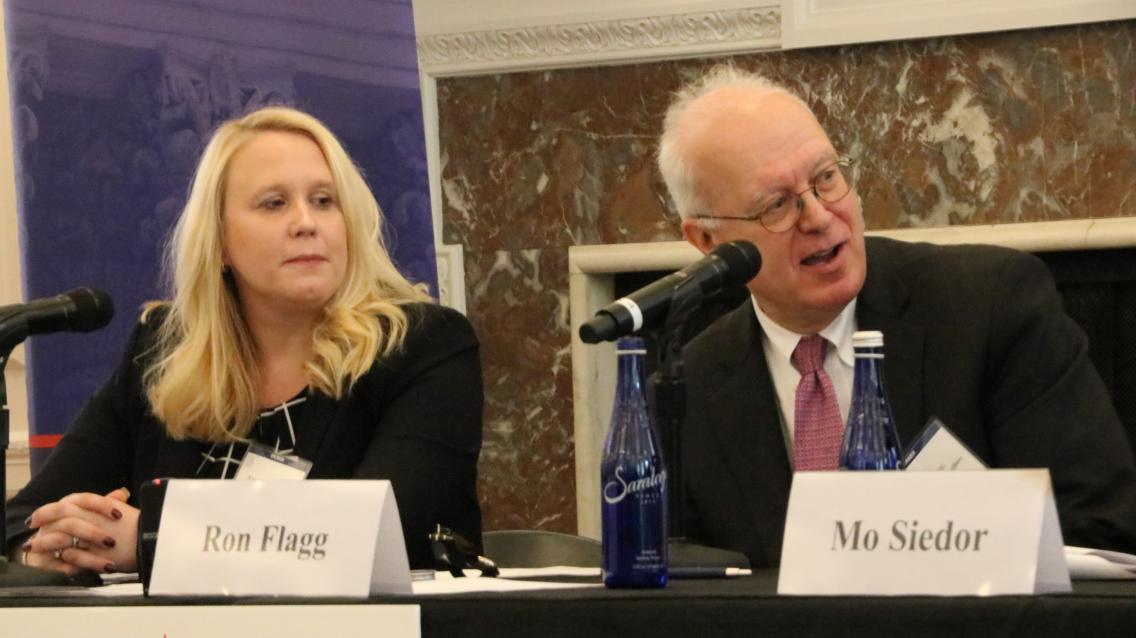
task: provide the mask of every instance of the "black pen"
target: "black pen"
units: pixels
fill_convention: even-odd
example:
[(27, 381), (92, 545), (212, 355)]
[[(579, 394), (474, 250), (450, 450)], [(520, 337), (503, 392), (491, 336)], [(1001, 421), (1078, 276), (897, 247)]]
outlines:
[(746, 568), (726, 567), (670, 567), (668, 570), (668, 578), (679, 579), (699, 579), (732, 578), (752, 575), (752, 571)]

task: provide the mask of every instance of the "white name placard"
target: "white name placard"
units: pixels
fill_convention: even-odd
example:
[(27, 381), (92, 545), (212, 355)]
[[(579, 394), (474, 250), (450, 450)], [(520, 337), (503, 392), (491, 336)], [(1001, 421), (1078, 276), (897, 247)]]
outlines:
[(369, 605), (324, 605), (118, 606), (73, 608), (53, 607), (0, 609), (0, 623), (6, 636), (66, 636), (81, 635), (85, 638), (215, 638), (261, 636), (276, 638), (309, 638), (323, 636), (342, 638), (372, 638), (380, 634), (385, 638), (417, 638), (421, 636), (420, 609), (417, 605)]
[(794, 475), (783, 544), (778, 590), (781, 594), (960, 595), (995, 595), (1071, 591), (1048, 470), (988, 470), (944, 472), (799, 472)]
[(228, 481), (170, 479), (162, 509), (149, 595), (286, 596), (366, 597), (370, 593), (411, 594), (411, 580), (400, 520), (390, 481), (342, 480), (307, 480)]

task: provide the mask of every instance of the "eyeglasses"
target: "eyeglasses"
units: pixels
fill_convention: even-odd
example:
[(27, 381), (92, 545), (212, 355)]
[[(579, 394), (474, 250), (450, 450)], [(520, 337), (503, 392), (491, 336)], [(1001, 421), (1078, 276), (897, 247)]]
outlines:
[(803, 194), (810, 191), (820, 202), (833, 203), (840, 201), (852, 190), (854, 178), (854, 163), (851, 158), (843, 157), (818, 170), (807, 189), (797, 192), (787, 191), (779, 194), (771, 201), (759, 204), (757, 213), (739, 216), (709, 215), (695, 215), (694, 219), (720, 220), (757, 221), (767, 230), (774, 233), (784, 232), (795, 226), (804, 208)]

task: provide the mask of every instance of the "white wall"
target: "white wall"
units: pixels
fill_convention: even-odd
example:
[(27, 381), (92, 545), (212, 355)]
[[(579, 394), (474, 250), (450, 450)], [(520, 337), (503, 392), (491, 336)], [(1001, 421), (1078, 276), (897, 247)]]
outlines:
[[(6, 35), (3, 25), (3, 6), (0, 2), (0, 95), (0, 306), (22, 301), (21, 276), (11, 124), (6, 49)], [(5, 369), (8, 404), (10, 415), (10, 434), (11, 440), (6, 485), (10, 494), (26, 482), (28, 474), (27, 451), (27, 415), (26, 382), (23, 347), (19, 346), (14, 352)]]
[(781, 0), (784, 48), (792, 48), (906, 39), (1086, 23), (1129, 18), (1136, 16), (1136, 3), (1131, 0), (919, 0)]

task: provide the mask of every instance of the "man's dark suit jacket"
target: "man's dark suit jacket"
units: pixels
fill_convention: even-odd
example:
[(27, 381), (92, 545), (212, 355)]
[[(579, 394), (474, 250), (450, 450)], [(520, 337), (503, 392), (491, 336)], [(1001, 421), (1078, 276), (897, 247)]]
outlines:
[[(856, 306), (858, 329), (884, 332), (886, 385), (902, 443), (909, 443), (931, 416), (937, 416), (990, 466), (1004, 468), (1050, 468), (1065, 543), (1136, 552), (1136, 461), (1106, 389), (1089, 359), (1087, 337), (1062, 309), (1060, 296), (1045, 265), (1033, 255), (991, 246), (946, 247), (867, 238), (868, 274)], [(705, 543), (743, 552), (755, 567), (778, 566), (792, 472), (781, 427), (776, 395), (763, 353), (762, 330), (748, 301), (715, 322), (685, 348), (688, 388), (687, 419), (682, 436), (690, 537)]]

